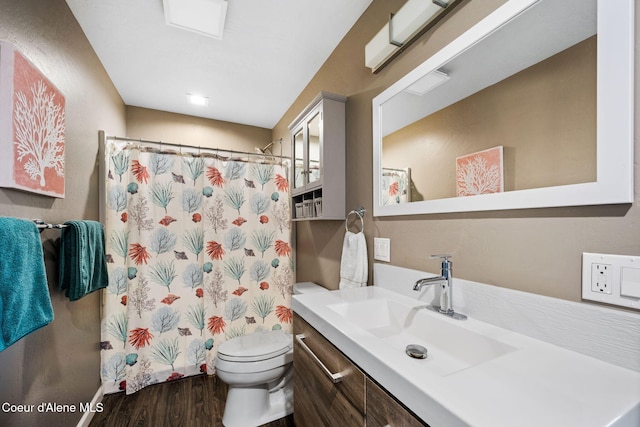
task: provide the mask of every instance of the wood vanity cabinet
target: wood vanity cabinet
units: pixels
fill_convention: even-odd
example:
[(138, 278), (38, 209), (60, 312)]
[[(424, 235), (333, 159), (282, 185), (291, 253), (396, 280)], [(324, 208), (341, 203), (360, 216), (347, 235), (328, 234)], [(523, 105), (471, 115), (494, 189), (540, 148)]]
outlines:
[(346, 134), (345, 123), (345, 109), (346, 97), (328, 92), (321, 92), (296, 118), (289, 126), (291, 137), (293, 163), (292, 168), (291, 187), (293, 214), (293, 221), (321, 219), (345, 219)]
[[(381, 427), (389, 426), (398, 427), (421, 427), (426, 425), (414, 416), (383, 389), (375, 383), (329, 341), (298, 315), (294, 313), (293, 327), (295, 336), (294, 345), (294, 422), (297, 427), (332, 427), (339, 426), (350, 427), (354, 426)], [(334, 383), (321, 364), (331, 373), (342, 375), (341, 379)]]
[[(294, 343), (294, 422), (297, 427), (314, 426), (325, 426), (329, 427), (340, 426), (365, 426), (365, 376), (352, 362), (319, 333), (299, 316), (294, 314), (293, 325), (295, 338)], [(299, 341), (300, 335), (304, 335), (304, 342), (326, 368), (335, 373), (341, 372), (343, 376), (340, 382), (334, 383), (328, 376), (318, 362), (307, 351)]]
[(415, 417), (406, 409), (383, 389), (367, 377), (366, 386), (366, 427), (423, 427), (427, 425)]

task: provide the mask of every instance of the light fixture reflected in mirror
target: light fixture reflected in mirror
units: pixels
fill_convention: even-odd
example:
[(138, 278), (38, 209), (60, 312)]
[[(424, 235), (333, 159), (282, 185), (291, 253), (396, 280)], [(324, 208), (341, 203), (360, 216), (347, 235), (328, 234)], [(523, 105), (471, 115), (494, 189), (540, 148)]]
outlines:
[(396, 14), (392, 14), (388, 22), (365, 47), (365, 65), (375, 73), (379, 71), (404, 49), (425, 32), (457, 4), (461, 0), (408, 0)]
[(449, 80), (449, 76), (445, 73), (437, 70), (434, 70), (418, 80), (410, 86), (405, 89), (405, 91), (415, 95), (422, 96)]

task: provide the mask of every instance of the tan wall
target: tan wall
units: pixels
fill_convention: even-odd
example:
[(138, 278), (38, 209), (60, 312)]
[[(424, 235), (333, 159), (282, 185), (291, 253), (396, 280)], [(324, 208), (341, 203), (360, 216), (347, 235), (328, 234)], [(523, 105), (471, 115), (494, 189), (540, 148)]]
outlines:
[[(123, 103), (64, 0), (0, 0), (0, 39), (11, 42), (45, 74), (64, 94), (66, 101), (66, 199), (57, 199), (6, 189), (0, 189), (0, 215), (31, 219), (40, 218), (53, 224), (71, 219), (85, 219), (98, 220), (98, 129), (108, 129), (122, 133), (125, 129), (125, 109)], [(77, 405), (81, 402), (89, 402), (100, 386), (100, 357), (99, 352), (100, 330), (99, 294), (95, 293), (71, 303), (57, 290), (55, 254), (44, 251), (55, 318), (51, 324), (29, 335), (0, 353), (0, 403), (33, 404), (52, 402)], [(0, 411), (0, 426), (74, 426), (81, 419), (82, 413), (45, 413), (13, 414)], [(45, 230), (42, 239), (55, 239), (59, 237), (59, 230)]]
[[(438, 272), (438, 261), (428, 259), (429, 254), (453, 252), (454, 276), (462, 278), (579, 302), (581, 289), (581, 252), (595, 252), (640, 255), (640, 208), (633, 206), (583, 207), (494, 212), (424, 215), (405, 217), (372, 218), (372, 138), (371, 100), (378, 94), (503, 2), (499, 0), (463, 2), (450, 16), (426, 34), (377, 75), (372, 75), (364, 66), (364, 46), (384, 24), (390, 12), (398, 11), (404, 0), (375, 0), (352, 29), (274, 129), (274, 138), (287, 137), (286, 127), (299, 111), (322, 89), (347, 95), (347, 210), (363, 205), (368, 211), (364, 223), (371, 263), (373, 236), (389, 237), (391, 241), (391, 260), (393, 265)], [(316, 281), (331, 289), (338, 285), (340, 255), (344, 230), (342, 221), (329, 222), (297, 222), (297, 281)], [(640, 180), (640, 166), (636, 166), (636, 188)], [(636, 52), (636, 70), (640, 58)], [(636, 149), (636, 165), (640, 156)], [(636, 14), (636, 23), (640, 14), (640, 9)], [(636, 96), (636, 110), (640, 107)]]
[[(265, 147), (271, 140), (272, 131), (268, 129), (221, 121), (200, 118), (184, 115), (137, 107), (127, 106), (126, 111), (127, 135), (112, 135), (150, 140), (205, 147), (230, 149), (238, 151), (254, 152), (255, 147)], [(275, 154), (279, 154), (279, 145), (273, 147)]]

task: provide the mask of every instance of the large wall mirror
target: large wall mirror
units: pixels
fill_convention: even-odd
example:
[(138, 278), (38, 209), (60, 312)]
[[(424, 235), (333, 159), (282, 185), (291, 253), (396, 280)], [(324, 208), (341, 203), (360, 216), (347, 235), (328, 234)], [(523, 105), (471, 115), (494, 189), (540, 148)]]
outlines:
[(505, 4), (373, 99), (374, 215), (379, 216), (626, 203), (633, 202), (633, 160), (634, 0), (509, 0)]

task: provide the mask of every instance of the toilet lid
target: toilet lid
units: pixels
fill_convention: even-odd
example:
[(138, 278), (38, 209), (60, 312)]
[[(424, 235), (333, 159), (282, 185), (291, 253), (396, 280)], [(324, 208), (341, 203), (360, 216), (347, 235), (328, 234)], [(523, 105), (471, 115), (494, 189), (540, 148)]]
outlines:
[(236, 337), (221, 344), (218, 348), (218, 357), (223, 360), (243, 362), (248, 362), (268, 359), (285, 353), (290, 350), (292, 343), (292, 336), (280, 330), (278, 331), (268, 331), (249, 334)]

